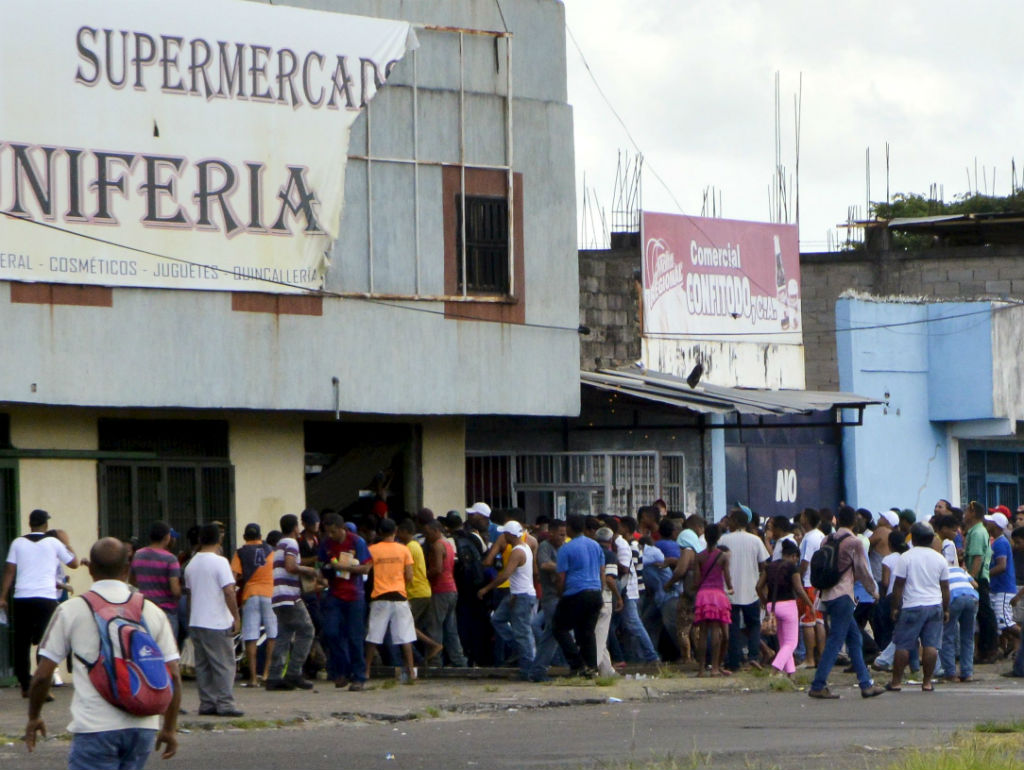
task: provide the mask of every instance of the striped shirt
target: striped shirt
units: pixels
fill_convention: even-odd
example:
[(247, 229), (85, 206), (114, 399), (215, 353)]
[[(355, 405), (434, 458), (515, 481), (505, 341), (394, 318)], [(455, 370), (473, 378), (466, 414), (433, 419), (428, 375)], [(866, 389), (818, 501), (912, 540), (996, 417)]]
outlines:
[(959, 567), (949, 566), (949, 593), (951, 601), (956, 598), (962, 595), (968, 595), (977, 600), (980, 596), (971, 584), (969, 575), (965, 570)]
[(177, 611), (177, 600), (173, 595), (170, 588), (170, 578), (181, 578), (180, 566), (176, 557), (164, 549), (150, 546), (138, 549), (132, 560), (131, 569), (140, 592), (148, 599), (165, 611)]
[(292, 538), (282, 538), (278, 543), (277, 548), (274, 553), (273, 568), (273, 578), (274, 582), (272, 607), (293, 605), (301, 599), (301, 582), (298, 574), (289, 573), (285, 568), (285, 559), (288, 554), (293, 555), (296, 564), (300, 564), (300, 553), (297, 541)]

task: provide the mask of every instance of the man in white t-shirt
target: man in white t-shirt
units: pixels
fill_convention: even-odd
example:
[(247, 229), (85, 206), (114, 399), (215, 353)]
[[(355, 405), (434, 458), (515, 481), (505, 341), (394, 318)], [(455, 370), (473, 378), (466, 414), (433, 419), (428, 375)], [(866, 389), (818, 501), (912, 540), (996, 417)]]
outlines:
[(770, 556), (761, 538), (747, 531), (746, 527), (751, 522), (749, 510), (744, 505), (731, 510), (729, 517), (730, 532), (719, 539), (719, 547), (730, 551), (729, 569), (734, 590), (730, 598), (732, 606), (732, 622), (729, 633), (729, 644), (726, 668), (735, 672), (740, 668), (745, 636), (747, 645), (747, 663), (759, 669), (760, 645), (761, 607), (756, 588), (761, 573)]
[[(181, 679), (178, 664), (178, 652), (167, 616), (159, 607), (147, 600), (143, 604), (142, 621), (159, 648), (173, 682), (173, 696), (161, 722), (159, 716), (139, 717), (117, 708), (98, 693), (89, 676), (87, 663), (97, 660), (100, 650), (99, 630), (91, 608), (80, 596), (62, 604), (55, 612), (39, 646), (39, 663), (29, 688), (29, 711), (24, 740), (30, 752), (34, 749), (38, 732), (46, 737), (46, 727), (41, 714), (53, 674), (60, 663), (72, 654), (75, 684), (68, 730), (73, 736), (67, 766), (72, 770), (89, 770), (102, 767), (143, 768), (152, 750), (163, 748), (162, 757), (167, 760), (177, 752), (176, 725), (181, 696)], [(125, 603), (133, 590), (127, 583), (131, 552), (127, 545), (114, 538), (104, 538), (95, 543), (90, 552), (89, 569), (94, 581), (90, 589), (110, 603)]]
[(912, 548), (901, 556), (894, 569), (895, 580), (892, 595), (892, 613), (896, 623), (893, 638), (896, 647), (891, 682), (886, 686), (887, 690), (900, 690), (903, 671), (909, 661), (911, 649), (916, 649), (919, 639), (923, 649), (921, 658), (923, 675), (922, 690), (928, 692), (933, 690), (932, 677), (942, 639), (943, 628), (949, 617), (949, 567), (942, 554), (933, 549), (934, 529), (924, 521), (913, 524), (910, 531)]
[(813, 604), (807, 605), (800, 601), (800, 624), (804, 638), (805, 659), (800, 668), (815, 668), (826, 644), (826, 636), (823, 613), (814, 606), (818, 591), (810, 585), (810, 560), (820, 547), (826, 537), (819, 527), (820, 523), (820, 514), (815, 509), (807, 508), (801, 513), (801, 524), (804, 530), (804, 534), (800, 544), (800, 568), (805, 592)]
[(200, 549), (187, 564), (184, 573), (185, 587), (189, 597), (189, 634), (193, 641), (195, 656), (196, 682), (200, 701), (198, 714), (236, 717), (244, 714), (236, 706), (233, 696), (233, 685), (235, 676), (234, 636), (241, 626), (235, 593), (235, 579), (227, 559), (220, 554), (222, 534), (218, 524), (206, 524), (199, 530)]
[(13, 640), (14, 669), (22, 691), (22, 697), (27, 697), (31, 670), (31, 646), (38, 643), (58, 604), (57, 570), (61, 564), (76, 569), (79, 563), (73, 551), (58, 538), (46, 536), (50, 515), (47, 511), (36, 509), (29, 514), (30, 533), (14, 539), (9, 550), (0, 595), (0, 610), (7, 610), (7, 596), (13, 584), (14, 591), (10, 614), (14, 627)]

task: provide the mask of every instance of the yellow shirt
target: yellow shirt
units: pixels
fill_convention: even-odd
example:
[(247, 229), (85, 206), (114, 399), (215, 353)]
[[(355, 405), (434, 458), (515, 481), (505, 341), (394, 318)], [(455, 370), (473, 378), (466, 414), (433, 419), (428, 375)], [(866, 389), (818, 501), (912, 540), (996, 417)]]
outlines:
[(407, 587), (409, 599), (426, 598), (431, 598), (431, 589), (427, 575), (424, 554), (421, 545), (413, 538), (406, 545), (412, 555), (413, 565), (413, 580)]
[[(506, 544), (506, 545), (502, 553), (502, 563), (503, 565), (507, 564), (513, 549), (513, 545)], [(499, 589), (510, 588), (510, 581), (508, 579), (498, 586)]]

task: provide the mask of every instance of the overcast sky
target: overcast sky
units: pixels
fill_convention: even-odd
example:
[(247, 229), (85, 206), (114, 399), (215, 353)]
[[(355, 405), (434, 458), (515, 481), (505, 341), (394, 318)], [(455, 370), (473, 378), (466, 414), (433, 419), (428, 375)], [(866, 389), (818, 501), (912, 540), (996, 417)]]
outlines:
[[(849, 205), (866, 206), (865, 149), (871, 148), (871, 200), (885, 200), (885, 143), (890, 145), (890, 191), (927, 194), (932, 182), (943, 186), (946, 200), (966, 191), (977, 161), (979, 191), (989, 190), (1001, 195), (1010, 193), (1012, 157), (1024, 168), (1023, 5), (1009, 0), (975, 3), (911, 0), (835, 3), (747, 0), (565, 0), (567, 22), (598, 82), (645, 155), (643, 209), (676, 213), (680, 209), (650, 171), (661, 175), (686, 214), (700, 215), (704, 189), (712, 185), (721, 195), (721, 216), (767, 221), (775, 150), (773, 107), (775, 72), (780, 71), (782, 161), (789, 176), (795, 172), (794, 99), (803, 72), (800, 172), (801, 249), (824, 251), (828, 230), (846, 219)], [(574, 108), (578, 209), (582, 216), (582, 176), (610, 216), (618, 152), (633, 147), (589, 77), (571, 39), (567, 40), (569, 98)]]

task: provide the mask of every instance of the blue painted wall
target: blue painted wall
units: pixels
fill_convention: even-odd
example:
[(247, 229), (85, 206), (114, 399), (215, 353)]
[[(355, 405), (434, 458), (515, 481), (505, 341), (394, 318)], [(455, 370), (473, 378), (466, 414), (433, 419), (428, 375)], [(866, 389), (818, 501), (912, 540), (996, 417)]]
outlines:
[(929, 414), (931, 419), (942, 421), (986, 419), (994, 418), (993, 386), (992, 307), (988, 302), (930, 304), (926, 306), (930, 323), (919, 332), (927, 331), (929, 370)]
[[(887, 303), (841, 298), (837, 303), (837, 352), (841, 390), (888, 401), (888, 405), (866, 408), (863, 426), (844, 430), (844, 465), (847, 502), (876, 512), (894, 506), (930, 511), (937, 499), (950, 497), (948, 442), (944, 424), (931, 422), (929, 410), (930, 383), (935, 375), (930, 364), (930, 316), (933, 306), (923, 304)], [(958, 334), (948, 334), (940, 349), (945, 353), (956, 348)], [(959, 358), (946, 358), (938, 372), (957, 367)], [(946, 333), (951, 321), (933, 324)], [(942, 399), (953, 399), (953, 395), (943, 388)], [(971, 390), (970, 379), (962, 385)]]

